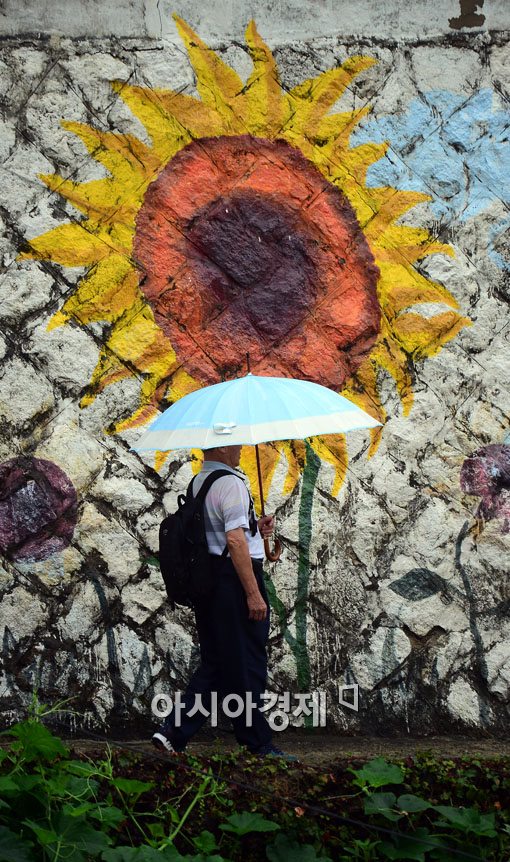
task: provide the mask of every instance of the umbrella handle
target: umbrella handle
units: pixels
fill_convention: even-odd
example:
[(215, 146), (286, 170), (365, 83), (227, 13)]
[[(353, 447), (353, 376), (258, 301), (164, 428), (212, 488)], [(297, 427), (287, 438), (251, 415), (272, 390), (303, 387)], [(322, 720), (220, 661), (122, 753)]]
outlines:
[(264, 547), (265, 553), (267, 560), (271, 562), (275, 562), (279, 560), (282, 551), (282, 547), (281, 543), (278, 538), (275, 538), (275, 545), (273, 550), (270, 549), (269, 539), (265, 538), (264, 541)]
[[(264, 547), (266, 559), (271, 562), (275, 562), (279, 560), (282, 550), (281, 542), (275, 536), (275, 545), (273, 551), (271, 551), (268, 538), (264, 538)], [(260, 459), (258, 447), (256, 443), (255, 447), (258, 478), (261, 504), (261, 513), (263, 517), (265, 514), (263, 488)]]

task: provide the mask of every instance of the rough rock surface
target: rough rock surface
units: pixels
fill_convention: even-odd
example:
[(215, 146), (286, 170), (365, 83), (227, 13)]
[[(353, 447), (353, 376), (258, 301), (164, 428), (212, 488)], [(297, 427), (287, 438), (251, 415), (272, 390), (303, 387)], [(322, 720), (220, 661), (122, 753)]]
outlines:
[[(293, 205), (262, 203), (231, 189), (241, 182), (230, 162), (197, 142), (193, 151), (213, 160), (216, 179), (231, 169), (229, 193), (248, 253), (227, 255), (236, 235), (226, 232), (207, 170), (193, 191), (202, 201), (199, 217), (188, 223), (189, 177), (157, 225), (167, 244), (153, 255), (156, 185), (143, 197), (158, 173), (152, 146), (172, 172), (169, 139), (122, 98), (123, 85), (167, 89), (197, 98), (197, 79), (182, 48), (164, 36), (153, 14), (135, 36), (109, 37), (110, 21), (85, 38), (10, 35), (0, 44), (2, 188), (0, 258), (0, 464), (31, 458), (53, 463), (77, 497), (72, 524), (39, 486), (0, 487), (0, 536), (6, 536), (0, 578), (0, 616), (3, 672), (0, 702), (8, 718), (22, 713), (36, 686), (43, 701), (69, 696), (86, 724), (107, 729), (150, 724), (152, 695), (181, 689), (197, 658), (191, 613), (168, 608), (155, 558), (158, 524), (192, 477), (191, 453), (175, 453), (155, 468), (154, 455), (129, 451), (157, 405), (192, 388), (204, 355), (217, 370), (223, 339), (230, 341), (225, 366), (231, 372), (263, 324), (259, 367), (313, 378), (338, 387), (369, 355), (380, 327), (395, 322), (393, 349), (378, 366), (376, 386), (386, 418), (378, 449), (372, 453), (368, 432), (354, 432), (347, 441), (347, 464), (311, 450), (303, 473), (304, 449), (285, 450), (268, 485), (268, 508), (276, 510), (284, 558), (269, 570), (273, 585), (269, 684), (274, 691), (326, 691), (329, 727), (348, 734), (508, 733), (510, 676), (509, 585), (510, 450), (509, 165), (510, 97), (508, 42), (502, 29), (472, 33), (450, 24), (451, 33), (414, 40), (407, 24), (392, 38), (389, 12), (379, 36), (344, 36), (318, 16), (309, 39), (285, 40), (257, 21), (271, 47), (295, 116), (314, 92), (291, 89), (358, 54), (372, 58), (329, 107), (340, 116), (372, 106), (349, 130), (351, 147), (375, 148), (371, 165), (353, 161), (343, 181), (359, 183), (358, 222), (341, 260), (331, 258), (331, 235), (343, 231), (331, 214), (319, 225), (329, 180), (322, 179), (303, 209), (301, 168), (312, 150), (296, 159)], [(188, 141), (217, 135), (218, 110), (240, 140), (246, 116), (209, 96), (207, 111), (189, 111), (189, 126), (174, 124), (179, 151)], [(400, 215), (375, 259), (367, 246), (391, 219), (390, 195), (381, 208), (370, 188), (412, 191), (416, 199)], [(251, 59), (240, 37), (230, 44), (218, 19), (218, 55), (245, 80), (251, 75)], [(280, 234), (292, 224), (302, 243), (289, 251), (268, 242), (259, 258), (253, 251), (264, 222), (273, 217)], [(131, 258), (119, 251), (145, 200), (136, 259), (149, 273), (142, 291), (132, 280)], [(260, 170), (260, 187), (291, 193), (291, 184), (270, 143)], [(338, 151), (326, 149), (330, 126), (318, 128), (308, 125), (300, 146), (324, 146), (323, 176), (339, 177)], [(53, 255), (26, 254), (47, 232), (67, 225), (78, 232), (60, 234)], [(230, 308), (244, 279), (251, 286), (256, 275), (258, 287), (239, 300), (242, 310), (206, 326), (223, 302)], [(314, 337), (289, 336), (314, 306), (317, 290), (326, 300), (314, 310)], [(359, 685), (359, 710), (338, 703), (341, 685)], [(336, 267), (347, 263), (349, 290), (328, 294)], [(20, 523), (33, 544), (52, 551), (30, 557), (19, 552)], [(374, 286), (379, 273), (388, 279), (390, 299), (380, 291), (381, 316)], [(395, 294), (406, 265), (409, 303)], [(351, 206), (334, 203), (343, 219), (351, 219), (356, 195), (351, 189)], [(79, 137), (80, 123), (101, 130), (102, 138)], [(143, 398), (148, 411), (137, 426), (128, 425)], [(100, 230), (84, 228), (81, 220), (98, 214)], [(273, 118), (259, 111), (259, 139)], [(452, 297), (469, 325), (455, 325)], [(444, 291), (442, 304), (431, 298), (431, 282)], [(206, 309), (212, 277), (216, 278), (213, 309)], [(193, 284), (199, 284), (204, 307), (193, 301)], [(336, 377), (331, 373), (340, 352), (346, 358)], [(92, 267), (85, 251), (91, 246), (98, 256)], [(264, 290), (272, 292), (266, 309), (260, 309)], [(78, 189), (89, 183), (84, 207)]]

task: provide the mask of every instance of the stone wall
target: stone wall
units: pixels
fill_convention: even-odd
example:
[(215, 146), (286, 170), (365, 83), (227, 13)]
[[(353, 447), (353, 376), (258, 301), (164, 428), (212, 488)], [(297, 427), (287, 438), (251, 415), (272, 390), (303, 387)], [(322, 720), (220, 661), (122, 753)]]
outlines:
[[(68, 5), (26, 3), (20, 16), (7, 2), (0, 47), (2, 219), (0, 294), (0, 614), (2, 646), (1, 700), (4, 724), (25, 711), (34, 690), (48, 704), (70, 696), (71, 724), (131, 733), (150, 725), (152, 695), (181, 689), (197, 656), (190, 612), (168, 608), (155, 556), (159, 523), (200, 465), (200, 452), (137, 455), (131, 448), (159, 410), (196, 387), (243, 372), (246, 351), (256, 372), (306, 377), (341, 391), (382, 422), (382, 431), (268, 446), (262, 450), (267, 509), (276, 511), (284, 558), (269, 569), (272, 608), (270, 690), (328, 693), (328, 726), (347, 733), (507, 732), (510, 678), (509, 570), (510, 498), (509, 358), (510, 82), (505, 4), (443, 2), (424, 17), (422, 4), (357, 4), (298, 3), (212, 8), (198, 13), (190, 0), (175, 7), (183, 17), (173, 21), (166, 4)], [(359, 711), (339, 704), (338, 686), (359, 685)], [(242, 463), (256, 493), (253, 452), (245, 450)]]

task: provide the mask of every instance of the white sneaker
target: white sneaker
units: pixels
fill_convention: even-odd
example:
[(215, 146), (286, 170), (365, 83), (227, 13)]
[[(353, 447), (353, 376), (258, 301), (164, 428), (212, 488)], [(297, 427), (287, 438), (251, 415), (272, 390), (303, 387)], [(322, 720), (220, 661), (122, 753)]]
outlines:
[(173, 747), (169, 739), (165, 735), (160, 732), (153, 733), (153, 735), (151, 740), (153, 745), (159, 750), (171, 754), (175, 754), (177, 753)]

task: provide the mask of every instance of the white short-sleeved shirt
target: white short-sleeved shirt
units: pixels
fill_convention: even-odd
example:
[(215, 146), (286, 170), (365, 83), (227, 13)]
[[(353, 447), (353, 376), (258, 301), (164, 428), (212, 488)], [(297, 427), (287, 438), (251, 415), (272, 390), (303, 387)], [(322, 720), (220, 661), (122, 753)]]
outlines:
[(214, 482), (206, 496), (204, 508), (206, 536), (210, 553), (221, 555), (226, 545), (226, 532), (242, 526), (248, 545), (250, 556), (254, 558), (264, 558), (263, 540), (257, 528), (256, 536), (252, 536), (249, 522), (250, 494), (242, 476), (234, 470), (221, 462), (205, 461), (201, 471), (195, 478), (193, 482), (193, 492), (195, 497), (208, 474), (218, 470), (228, 470), (233, 476), (224, 476), (219, 478)]

